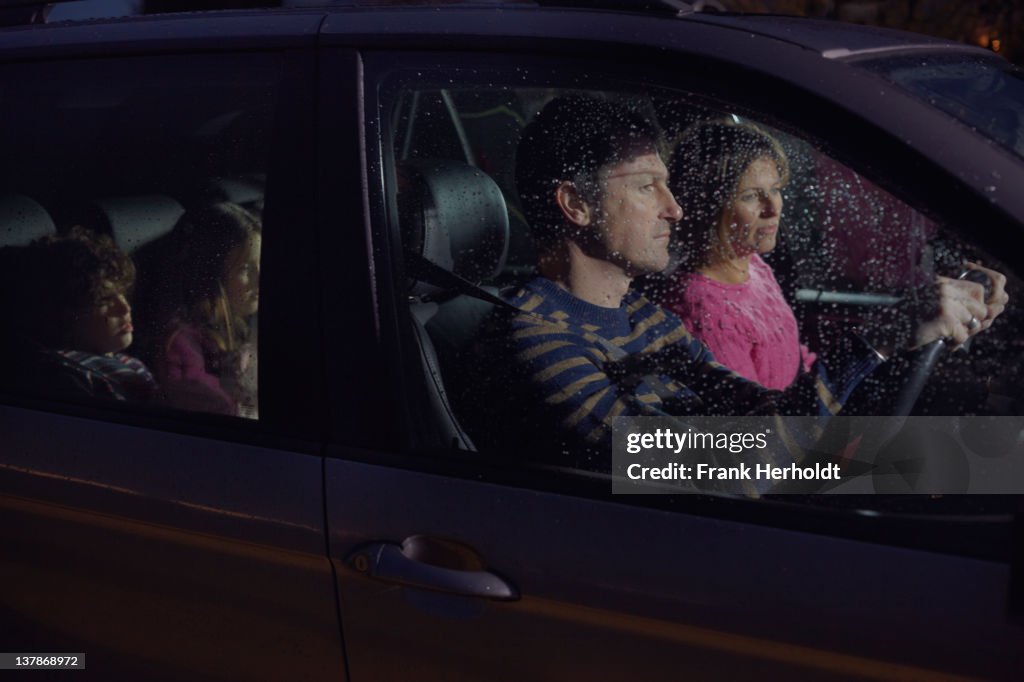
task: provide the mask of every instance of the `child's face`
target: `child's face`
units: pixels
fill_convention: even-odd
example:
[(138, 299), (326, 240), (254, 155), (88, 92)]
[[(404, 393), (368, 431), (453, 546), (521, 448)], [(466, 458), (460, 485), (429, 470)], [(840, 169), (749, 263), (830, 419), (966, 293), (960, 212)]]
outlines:
[(100, 354), (105, 354), (123, 350), (131, 344), (133, 339), (133, 328), (131, 316), (131, 308), (124, 293), (109, 281), (104, 280), (101, 285), (102, 297), (96, 303), (85, 306), (73, 315), (71, 325), (72, 340), (70, 349)]
[(246, 242), (235, 247), (229, 255), (224, 281), (228, 302), (233, 313), (240, 317), (248, 317), (258, 312), (261, 241), (259, 234), (254, 234)]

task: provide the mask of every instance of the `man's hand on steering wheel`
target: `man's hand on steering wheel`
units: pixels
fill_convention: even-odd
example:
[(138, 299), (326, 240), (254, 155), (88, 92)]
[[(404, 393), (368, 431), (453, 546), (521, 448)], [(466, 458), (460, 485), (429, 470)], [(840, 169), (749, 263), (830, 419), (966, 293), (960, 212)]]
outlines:
[(985, 302), (987, 308), (986, 317), (979, 318), (980, 327), (971, 333), (976, 334), (989, 328), (995, 319), (1005, 310), (1009, 297), (1005, 290), (1006, 278), (1003, 274), (974, 263), (966, 263), (966, 267), (970, 270), (981, 272), (988, 276), (991, 286), (991, 290)]
[(1004, 311), (1009, 298), (1005, 290), (1006, 278), (1000, 273), (969, 262), (967, 269), (981, 272), (988, 276), (991, 286), (991, 292), (986, 299), (985, 287), (977, 282), (943, 277), (937, 277), (937, 299), (933, 317), (918, 323), (911, 348), (918, 348), (938, 339), (949, 339), (956, 346), (991, 326), (996, 317)]

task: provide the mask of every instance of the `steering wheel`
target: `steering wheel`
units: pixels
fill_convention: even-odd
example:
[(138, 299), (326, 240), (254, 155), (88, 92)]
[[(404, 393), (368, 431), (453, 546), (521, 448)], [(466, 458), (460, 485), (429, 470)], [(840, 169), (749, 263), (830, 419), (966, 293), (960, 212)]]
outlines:
[[(903, 417), (910, 415), (922, 391), (942, 354), (948, 345), (948, 339), (938, 339), (927, 344), (917, 351), (912, 361), (907, 377), (897, 398), (892, 416)], [(975, 282), (984, 285), (986, 301), (992, 293), (992, 280), (982, 270), (964, 270), (957, 278)], [(970, 338), (963, 346), (970, 343)]]

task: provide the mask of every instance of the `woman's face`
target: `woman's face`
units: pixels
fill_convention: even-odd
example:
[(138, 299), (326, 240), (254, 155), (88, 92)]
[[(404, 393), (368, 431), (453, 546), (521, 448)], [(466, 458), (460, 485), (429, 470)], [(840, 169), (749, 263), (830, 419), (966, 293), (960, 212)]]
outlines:
[(233, 248), (227, 260), (227, 268), (224, 279), (225, 290), (232, 313), (240, 317), (248, 317), (258, 312), (260, 270), (261, 238), (259, 234), (254, 234), (243, 243)]
[(96, 302), (76, 311), (72, 316), (71, 325), (71, 350), (79, 350), (102, 355), (123, 350), (131, 344), (133, 339), (133, 328), (131, 316), (131, 308), (124, 293), (108, 280), (101, 282), (101, 298)]
[(752, 162), (740, 178), (733, 198), (723, 211), (719, 235), (723, 243), (729, 244), (736, 256), (747, 256), (753, 253), (764, 254), (770, 252), (776, 244), (783, 201), (781, 190), (781, 180), (776, 163), (768, 157), (761, 157)]

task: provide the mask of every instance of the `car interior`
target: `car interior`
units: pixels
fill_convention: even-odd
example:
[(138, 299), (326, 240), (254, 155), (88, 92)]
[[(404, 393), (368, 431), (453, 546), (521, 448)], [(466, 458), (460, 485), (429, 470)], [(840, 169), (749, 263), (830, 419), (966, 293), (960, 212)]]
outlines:
[[(248, 79), (239, 79), (235, 68), (207, 67), (203, 78), (195, 78), (196, 56), (25, 65), (5, 76), (0, 113), (6, 124), (0, 134), (6, 153), (0, 168), (0, 183), (7, 190), (0, 199), (0, 246), (21, 247), (43, 236), (68, 234), (75, 226), (109, 238), (136, 263), (136, 282), (134, 297), (136, 333), (130, 353), (156, 345), (146, 335), (156, 333), (140, 309), (140, 294), (160, 295), (150, 283), (155, 281), (176, 223), (188, 210), (220, 202), (233, 202), (259, 218), (263, 205), (276, 84), (273, 63), (253, 62)], [(68, 396), (53, 396), (46, 386), (31, 386), (30, 393), (67, 400)], [(42, 140), (24, 134), (25, 129), (48, 131)], [(178, 106), (165, 106), (170, 97)]]
[[(202, 85), (175, 91), (191, 57), (177, 64), (146, 59), (91, 66), (105, 77), (103, 88), (83, 88), (72, 66), (34, 65), (5, 82), (3, 143), (8, 151), (0, 175), (0, 245), (25, 244), (46, 234), (62, 234), (76, 224), (109, 236), (136, 261), (140, 283), (159, 267), (171, 229), (188, 209), (219, 201), (232, 201), (259, 215), (265, 190), (269, 133), (274, 123), (274, 81), (267, 74), (242, 81), (211, 71)], [(513, 185), (514, 152), (522, 126), (552, 97), (580, 89), (540, 87), (431, 87), (417, 84), (398, 87), (383, 118), (387, 121), (410, 302), (409, 308), (432, 413), (421, 418), (437, 446), (474, 451), (474, 439), (461, 424), (445, 383), (495, 303), (481, 298), (524, 283), (534, 275), (535, 254)], [(779, 137), (789, 156), (793, 176), (785, 191), (783, 237), (768, 259), (799, 319), (803, 340), (827, 362), (830, 355), (844, 352), (843, 333), (870, 318), (873, 309), (896, 300), (902, 290), (935, 273), (953, 275), (967, 257), (998, 267), (999, 260), (974, 248), (961, 230), (941, 224), (839, 162), (796, 133), (756, 121)], [(919, 414), (1016, 414), (1024, 405), (1019, 363), (1024, 313), (1011, 309), (979, 343), (985, 352), (948, 354), (941, 362), (916, 407)], [(641, 93), (584, 90), (599, 96), (623, 98), (653, 114), (671, 141), (696, 121), (738, 115), (691, 94), (661, 91)], [(899, 358), (862, 387), (846, 411), (852, 415), (882, 412), (910, 362)], [(40, 111), (50, 111), (45, 144), (17, 134)], [(652, 275), (636, 284), (655, 298), (664, 279)], [(182, 103), (171, 112), (164, 104), (169, 94)], [(1021, 284), (1006, 268), (1012, 290)]]
[[(459, 405), (454, 405), (445, 382), (465, 372), (463, 352), (495, 303), (480, 299), (530, 279), (535, 258), (513, 186), (514, 149), (519, 130), (556, 90), (509, 89), (407, 89), (398, 94), (391, 118), (401, 232), (410, 278), (410, 310), (430, 390), (432, 410), (444, 428), (434, 444), (473, 451), (473, 434), (459, 424)], [(965, 259), (978, 260), (999, 270), (999, 261), (973, 247), (969, 240), (897, 198), (796, 135), (760, 123), (781, 139), (792, 167), (792, 179), (784, 191), (783, 239), (767, 258), (799, 318), (802, 339), (827, 363), (830, 356), (849, 351), (848, 335), (912, 287), (925, 283), (935, 274), (956, 275)], [(949, 353), (940, 362), (916, 404), (914, 414), (1016, 414), (1024, 406), (1017, 376), (1022, 315), (1011, 309), (996, 328), (977, 341), (982, 351)], [(914, 354), (902, 353), (859, 388), (844, 414), (888, 414), (898, 399), (900, 386), (907, 382)], [(684, 99), (652, 98), (640, 105), (654, 111), (670, 140), (698, 119), (720, 118), (722, 114)], [(655, 297), (665, 278), (651, 275), (634, 284)], [(1010, 292), (1020, 290), (1020, 283), (1007, 268)], [(507, 229), (507, 255), (496, 245)]]

